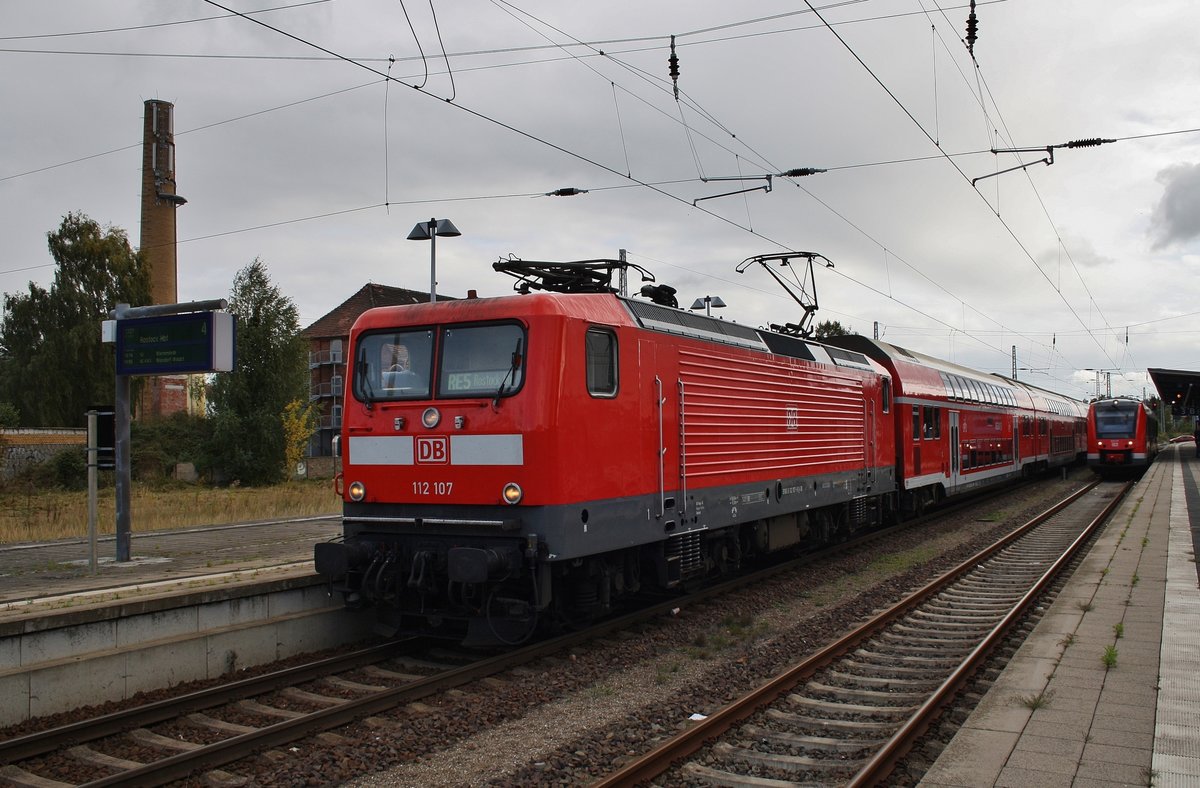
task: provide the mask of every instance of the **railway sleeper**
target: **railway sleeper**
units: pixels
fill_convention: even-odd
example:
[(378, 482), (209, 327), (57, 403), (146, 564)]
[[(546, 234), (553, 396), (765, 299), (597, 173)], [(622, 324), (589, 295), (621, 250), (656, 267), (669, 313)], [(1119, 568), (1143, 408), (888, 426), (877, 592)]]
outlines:
[(901, 644), (912, 644), (922, 646), (939, 646), (943, 645), (955, 647), (965, 643), (976, 643), (990, 628), (967, 631), (933, 628), (924, 628), (902, 627), (897, 625), (887, 632), (881, 633), (879, 637), (884, 640)]
[(801, 771), (816, 770), (842, 773), (854, 770), (857, 763), (865, 763), (865, 758), (858, 761), (833, 758), (816, 758), (783, 754), (767, 753), (719, 742), (712, 749), (715, 756), (727, 762), (742, 762), (772, 769), (785, 774), (793, 774)]
[(999, 620), (1005, 612), (1003, 608), (998, 605), (983, 609), (964, 610), (960, 607), (953, 608), (940, 605), (927, 605), (909, 614), (911, 618), (921, 620), (932, 620), (949, 624), (970, 625), (991, 620)]
[(1009, 594), (1000, 599), (994, 599), (961, 594), (951, 590), (941, 592), (926, 605), (922, 606), (931, 609), (948, 609), (952, 611), (960, 611), (964, 610), (976, 612), (980, 611), (995, 610), (1004, 613), (1011, 607), (1008, 603)]
[(855, 683), (866, 686), (875, 686), (888, 688), (892, 687), (931, 691), (942, 684), (942, 679), (929, 677), (919, 678), (899, 678), (874, 675), (861, 675), (835, 670), (829, 670), (826, 674), (827, 679), (836, 680), (846, 683)]
[(939, 643), (935, 645), (919, 645), (913, 644), (902, 638), (887, 638), (886, 634), (870, 641), (867, 646), (877, 649), (877, 653), (890, 654), (898, 658), (913, 657), (924, 657), (930, 659), (949, 660), (955, 664), (970, 651), (972, 647), (950, 642)]
[(25, 788), (74, 788), (73, 784), (50, 779), (39, 776), (14, 765), (9, 764), (0, 767), (0, 777), (11, 784)]
[(778, 780), (767, 778), (736, 775), (693, 762), (688, 762), (681, 769), (683, 775), (710, 785), (731, 786), (738, 788), (822, 788), (826, 784), (822, 782), (797, 783), (791, 780)]
[(839, 664), (842, 669), (856, 671), (866, 676), (878, 677), (884, 679), (892, 678), (912, 680), (914, 676), (920, 679), (929, 676), (932, 671), (928, 667), (904, 665), (897, 665), (894, 660), (875, 662), (863, 661), (852, 659), (844, 659)]
[(960, 664), (962, 660), (957, 660), (951, 657), (920, 655), (909, 653), (891, 653), (884, 651), (879, 651), (866, 647), (862, 647), (854, 652), (855, 656), (870, 661), (874, 661), (884, 664), (894, 664), (898, 663), (919, 666), (923, 669), (938, 667), (952, 670)]
[(237, 735), (253, 732), (260, 729), (258, 728), (229, 722), (211, 717), (205, 714), (197, 712), (188, 715), (184, 718), (191, 724), (207, 729)]
[(765, 711), (765, 716), (770, 722), (796, 730), (806, 730), (823, 732), (836, 731), (844, 735), (871, 737), (889, 737), (896, 728), (896, 723), (857, 719), (853, 720), (829, 719), (770, 708)]
[(855, 752), (870, 748), (876, 749), (886, 743), (887, 739), (880, 737), (865, 739), (855, 739), (812, 736), (780, 731), (751, 724), (745, 724), (738, 731), (743, 736), (795, 749), (816, 749), (824, 751)]
[(68, 749), (67, 754), (72, 758), (78, 761), (89, 765), (98, 766), (126, 771), (136, 769), (144, 765), (142, 762), (116, 757), (93, 749), (85, 745), (78, 745)]
[(278, 693), (287, 699), (324, 707), (340, 705), (349, 702), (345, 698), (322, 695), (292, 687), (287, 687)]
[(194, 742), (175, 739), (157, 734), (144, 728), (138, 728), (128, 732), (129, 737), (140, 745), (167, 751), (180, 752), (189, 752), (200, 749), (204, 746)]
[(944, 619), (940, 617), (918, 617), (910, 614), (890, 627), (893, 631), (918, 635), (931, 633), (942, 634), (949, 637), (954, 637), (975, 632), (985, 632), (992, 628), (996, 622), (1000, 620), (1001, 616), (993, 616), (964, 622)]
[(242, 710), (268, 718), (285, 719), (294, 719), (306, 716), (304, 712), (274, 707), (259, 703), (252, 700), (242, 700), (236, 704)]
[(793, 693), (788, 696), (787, 700), (790, 705), (803, 709), (814, 710), (820, 713), (842, 714), (849, 718), (865, 715), (900, 720), (907, 718), (916, 710), (917, 705), (899, 706), (880, 706), (865, 704), (846, 703), (812, 698)]
[(850, 702), (859, 702), (872, 706), (876, 705), (889, 708), (902, 704), (914, 704), (918, 705), (927, 699), (929, 693), (923, 692), (895, 692), (838, 686), (819, 681), (809, 681), (805, 687), (805, 691), (813, 695), (825, 696)]

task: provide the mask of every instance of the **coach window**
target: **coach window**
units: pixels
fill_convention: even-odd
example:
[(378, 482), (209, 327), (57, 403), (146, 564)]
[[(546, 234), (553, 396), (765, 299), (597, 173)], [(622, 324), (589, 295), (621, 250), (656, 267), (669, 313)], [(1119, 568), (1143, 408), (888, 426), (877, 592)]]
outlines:
[(940, 438), (940, 408), (925, 406), (924, 410), (923, 434), (926, 440)]
[(917, 405), (912, 405), (912, 435), (914, 441), (919, 441), (921, 438), (921, 407)]
[(597, 397), (612, 397), (617, 394), (618, 384), (617, 364), (618, 358), (617, 337), (612, 331), (596, 328), (592, 328), (587, 331), (585, 338), (587, 387), (590, 394)]

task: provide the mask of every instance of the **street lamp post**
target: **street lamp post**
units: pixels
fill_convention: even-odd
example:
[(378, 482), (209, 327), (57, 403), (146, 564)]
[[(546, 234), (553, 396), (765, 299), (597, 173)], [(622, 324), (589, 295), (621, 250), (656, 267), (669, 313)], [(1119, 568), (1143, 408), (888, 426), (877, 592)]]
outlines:
[(708, 318), (713, 317), (713, 309), (720, 309), (725, 307), (725, 301), (721, 301), (721, 296), (717, 295), (707, 295), (692, 302), (689, 308), (696, 309), (703, 308)]
[(436, 302), (436, 236), (457, 237), (462, 234), (449, 219), (432, 219), (416, 224), (406, 239), (418, 241), (429, 240), (431, 245), (430, 272), (431, 281), (430, 290), (430, 303)]

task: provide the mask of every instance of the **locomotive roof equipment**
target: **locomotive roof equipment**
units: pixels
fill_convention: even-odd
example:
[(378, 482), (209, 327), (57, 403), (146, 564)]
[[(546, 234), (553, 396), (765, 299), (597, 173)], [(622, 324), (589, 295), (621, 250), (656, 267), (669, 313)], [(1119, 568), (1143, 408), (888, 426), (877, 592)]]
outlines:
[[(803, 309), (804, 314), (799, 323), (770, 324), (769, 328), (774, 332), (807, 338), (811, 337), (813, 332), (812, 321), (818, 308), (817, 296), (813, 266), (814, 259), (824, 260), (826, 268), (834, 268), (833, 262), (819, 253), (811, 252), (784, 252), (749, 257), (736, 267), (737, 273), (743, 273), (754, 263), (760, 264), (785, 290)], [(807, 260), (807, 267), (804, 276), (800, 279), (790, 261), (795, 258)], [(791, 269), (793, 281), (788, 281), (767, 263), (778, 260), (781, 268)]]

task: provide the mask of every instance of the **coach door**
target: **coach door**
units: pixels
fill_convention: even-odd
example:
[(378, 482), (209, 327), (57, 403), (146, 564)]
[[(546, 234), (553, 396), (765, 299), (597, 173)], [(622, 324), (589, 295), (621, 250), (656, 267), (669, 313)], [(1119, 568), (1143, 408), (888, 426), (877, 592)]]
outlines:
[(949, 493), (955, 492), (960, 480), (961, 466), (960, 415), (959, 411), (949, 411), (949, 444), (950, 466)]

